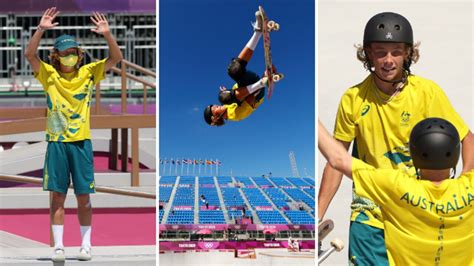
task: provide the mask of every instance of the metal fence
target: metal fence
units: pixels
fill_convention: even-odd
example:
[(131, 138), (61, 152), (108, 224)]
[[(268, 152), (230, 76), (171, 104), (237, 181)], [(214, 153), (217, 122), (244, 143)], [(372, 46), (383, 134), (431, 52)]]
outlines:
[[(156, 19), (155, 14), (107, 14), (111, 31), (117, 41), (125, 59), (152, 71), (156, 69)], [(40, 20), (41, 16), (23, 15), (0, 15), (0, 79), (11, 81), (12, 75), (24, 79), (33, 75), (31, 68), (23, 55), (26, 47)], [(45, 32), (38, 50), (38, 54), (41, 59), (48, 62), (48, 55), (53, 47), (54, 39), (62, 34), (74, 35), (82, 48), (86, 51), (85, 64), (95, 59), (108, 57), (108, 46), (104, 38), (89, 30), (94, 27), (90, 21), (90, 14), (61, 14), (56, 20), (60, 25)], [(108, 79), (113, 80), (110, 74)]]

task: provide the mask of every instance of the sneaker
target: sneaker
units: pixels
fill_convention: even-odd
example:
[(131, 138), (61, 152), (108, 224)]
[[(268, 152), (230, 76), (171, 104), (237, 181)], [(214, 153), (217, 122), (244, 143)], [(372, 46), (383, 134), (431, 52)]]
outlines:
[(87, 261), (91, 260), (92, 256), (91, 255), (91, 251), (90, 249), (82, 248), (81, 248), (79, 252), (79, 254), (77, 258), (80, 261)]
[(255, 15), (256, 19), (255, 22), (252, 22), (252, 26), (254, 29), (254, 31), (261, 32), (262, 30), (262, 20), (261, 13), (260, 11), (256, 11)]
[(64, 249), (60, 248), (56, 248), (51, 258), (53, 262), (64, 262), (66, 258)]

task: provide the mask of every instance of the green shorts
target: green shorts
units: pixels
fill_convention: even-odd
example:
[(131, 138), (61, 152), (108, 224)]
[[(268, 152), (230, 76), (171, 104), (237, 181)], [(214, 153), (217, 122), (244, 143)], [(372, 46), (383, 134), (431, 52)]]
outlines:
[(70, 142), (48, 142), (47, 150), (45, 160), (43, 178), (43, 190), (59, 192), (66, 195), (72, 178), (75, 195), (95, 193), (94, 173), (92, 144), (90, 140), (82, 140), (84, 141)]
[(384, 230), (364, 224), (357, 222), (351, 222), (350, 226), (349, 241), (349, 257), (350, 265), (354, 265), (358, 266), (365, 265), (375, 265), (380, 266), (389, 265), (384, 237)]

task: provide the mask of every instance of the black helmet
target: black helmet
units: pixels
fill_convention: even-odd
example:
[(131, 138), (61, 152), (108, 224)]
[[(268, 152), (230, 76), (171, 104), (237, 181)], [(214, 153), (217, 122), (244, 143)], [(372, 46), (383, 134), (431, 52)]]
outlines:
[(459, 135), (455, 127), (449, 122), (441, 118), (427, 118), (418, 123), (412, 130), (410, 137), (410, 151), (413, 162), (416, 169), (436, 169), (434, 170), (455, 168), (457, 164), (460, 154), (460, 140)]
[(374, 15), (367, 23), (364, 32), (364, 38), (363, 42), (364, 46), (366, 46), (374, 42), (395, 42), (406, 43), (413, 46), (413, 33), (412, 28), (409, 22), (406, 18), (399, 14), (390, 12), (384, 12)]
[(212, 121), (212, 110), (211, 112), (212, 105), (210, 105), (206, 107), (204, 111), (204, 118), (206, 122), (210, 125), (211, 125)]

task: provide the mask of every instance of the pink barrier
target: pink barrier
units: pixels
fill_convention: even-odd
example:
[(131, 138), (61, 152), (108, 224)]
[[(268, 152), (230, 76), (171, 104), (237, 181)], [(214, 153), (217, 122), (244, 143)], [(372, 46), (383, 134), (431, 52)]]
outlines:
[[(197, 250), (210, 250), (233, 249), (244, 249), (267, 248), (288, 248), (288, 244), (287, 241), (224, 241), (220, 242), (204, 241), (188, 241), (170, 242), (160, 241), (159, 244), (160, 251), (174, 251)], [(300, 242), (300, 249), (315, 249), (315, 241), (309, 240), (304, 240)]]
[(225, 230), (229, 229), (234, 230), (247, 230), (262, 231), (265, 229), (274, 229), (279, 231), (293, 230), (291, 231), (300, 230), (315, 231), (315, 224), (303, 225), (289, 225), (279, 224), (275, 225), (261, 224), (244, 224), (240, 225), (230, 224), (204, 224), (182, 225), (160, 224), (159, 229), (160, 231), (175, 230), (191, 231), (204, 229), (219, 230)]

